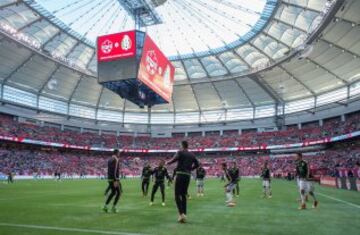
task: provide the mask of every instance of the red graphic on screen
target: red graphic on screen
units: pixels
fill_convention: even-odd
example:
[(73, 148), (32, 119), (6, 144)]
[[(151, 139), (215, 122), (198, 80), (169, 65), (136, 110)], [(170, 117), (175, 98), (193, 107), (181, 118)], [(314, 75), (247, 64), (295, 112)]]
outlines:
[(146, 35), (144, 44), (143, 51), (138, 74), (138, 79), (147, 85), (151, 89), (159, 95), (168, 102), (170, 102), (173, 90), (173, 86), (175, 69), (171, 63), (151, 39), (150, 37)]
[(125, 32), (107, 35), (102, 36), (98, 37), (97, 44), (97, 57), (100, 62), (113, 60), (122, 59), (133, 57), (136, 55), (136, 45), (135, 41), (136, 41), (135, 31), (129, 31)]

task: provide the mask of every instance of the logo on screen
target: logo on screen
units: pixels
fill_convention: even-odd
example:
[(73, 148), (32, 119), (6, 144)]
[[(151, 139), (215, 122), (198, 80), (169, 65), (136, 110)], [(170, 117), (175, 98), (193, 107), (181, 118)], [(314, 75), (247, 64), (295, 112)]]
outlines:
[(130, 37), (127, 35), (125, 35), (122, 40), (121, 43), (121, 48), (126, 51), (130, 49), (131, 49), (132, 45), (132, 43)]
[(158, 68), (158, 60), (155, 52), (152, 50), (153, 51), (148, 51), (146, 57), (146, 68), (149, 74), (153, 75), (157, 72)]
[(113, 44), (110, 40), (106, 40), (102, 43), (101, 48), (101, 49), (104, 54), (109, 54), (112, 50), (113, 48)]

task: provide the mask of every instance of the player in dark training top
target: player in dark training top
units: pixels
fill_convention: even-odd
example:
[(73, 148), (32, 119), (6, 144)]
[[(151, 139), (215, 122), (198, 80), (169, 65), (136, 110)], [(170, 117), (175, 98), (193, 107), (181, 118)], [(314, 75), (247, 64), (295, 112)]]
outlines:
[(270, 198), (272, 197), (271, 186), (271, 180), (270, 169), (268, 167), (268, 163), (266, 160), (262, 169), (261, 176), (261, 177), (263, 180), (263, 198), (267, 198), (266, 197)]
[(121, 191), (121, 185), (119, 179), (119, 171), (120, 165), (118, 157), (120, 156), (119, 150), (115, 149), (112, 156), (108, 161), (108, 183), (112, 193), (108, 194), (103, 210), (108, 213), (108, 206), (115, 195), (111, 211), (114, 213), (118, 213), (117, 212), (116, 206), (120, 197)]
[(141, 180), (142, 178), (142, 185), (141, 185), (143, 196), (146, 197), (148, 193), (149, 183), (150, 185), (150, 179), (152, 174), (152, 170), (149, 164), (147, 163), (144, 167), (142, 171)]
[(199, 167), (199, 163), (194, 154), (188, 151), (188, 141), (181, 141), (181, 150), (177, 152), (173, 158), (166, 164), (171, 164), (177, 162), (175, 182), (175, 199), (178, 210), (179, 215), (178, 222), (182, 223), (186, 223), (187, 207), (187, 199), (188, 187), (190, 182), (191, 176), (191, 171), (196, 169)]
[(165, 163), (164, 160), (161, 160), (158, 167), (157, 167), (151, 172), (154, 178), (155, 182), (152, 189), (150, 206), (152, 206), (153, 205), (155, 193), (156, 193), (159, 187), (160, 187), (161, 194), (162, 198), (162, 206), (165, 206), (165, 186), (164, 182), (165, 180), (165, 176), (170, 182), (171, 180), (171, 179), (166, 168), (164, 166)]
[(305, 199), (307, 192), (314, 199), (313, 206), (314, 209), (318, 206), (318, 202), (315, 196), (314, 191), (314, 185), (313, 185), (309, 167), (307, 162), (302, 159), (302, 155), (301, 153), (297, 153), (296, 169), (299, 179), (299, 186), (300, 190), (301, 204), (299, 208), (300, 209), (306, 209), (306, 199)]
[(240, 175), (239, 168), (237, 166), (236, 161), (234, 161), (231, 168), (229, 168), (229, 172), (228, 172), (231, 176), (231, 177), (236, 179), (236, 184), (234, 190), (233, 188), (233, 193), (235, 196), (235, 192), (237, 197), (239, 196), (239, 187)]
[(197, 195), (198, 197), (201, 196), (203, 197), (204, 195), (204, 179), (206, 175), (206, 171), (205, 170), (202, 166), (200, 162), (199, 164), (199, 166), (196, 170), (196, 181), (197, 191)]
[(232, 207), (236, 205), (235, 201), (233, 199), (233, 191), (236, 187), (236, 183), (238, 179), (238, 176), (231, 171), (231, 168), (228, 169), (226, 163), (222, 163), (222, 168), (226, 177), (228, 181), (228, 182), (225, 186), (226, 201), (226, 205), (229, 207)]

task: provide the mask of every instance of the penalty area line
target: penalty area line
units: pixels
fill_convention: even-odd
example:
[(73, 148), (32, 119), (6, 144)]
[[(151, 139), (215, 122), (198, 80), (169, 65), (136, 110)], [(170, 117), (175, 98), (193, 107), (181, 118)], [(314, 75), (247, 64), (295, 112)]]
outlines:
[(356, 204), (346, 201), (330, 196), (318, 192), (317, 194), (318, 194), (329, 199), (343, 203), (356, 208), (360, 209), (360, 205)]
[(23, 228), (32, 229), (49, 230), (65, 232), (76, 232), (83, 233), (102, 234), (121, 235), (144, 235), (146, 234), (138, 233), (132, 233), (113, 231), (107, 231), (99, 230), (74, 228), (60, 227), (47, 226), (39, 225), (18, 224), (6, 223), (0, 223), (0, 227), (8, 227)]

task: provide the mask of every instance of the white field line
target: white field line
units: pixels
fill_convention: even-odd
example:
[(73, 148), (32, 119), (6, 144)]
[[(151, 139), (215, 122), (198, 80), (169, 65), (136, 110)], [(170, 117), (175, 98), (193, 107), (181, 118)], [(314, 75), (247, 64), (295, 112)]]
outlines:
[(356, 204), (346, 201), (330, 196), (317, 192), (319, 193), (315, 193), (317, 194), (332, 200), (340, 202), (356, 208), (360, 209), (360, 205)]
[(4, 223), (0, 223), (0, 227), (10, 227), (23, 228), (32, 229), (49, 230), (65, 232), (74, 232), (85, 233), (102, 234), (121, 235), (144, 235), (146, 234), (136, 233), (132, 233), (113, 231), (100, 230), (86, 229), (75, 228), (57, 227), (50, 226), (36, 225), (20, 224)]

